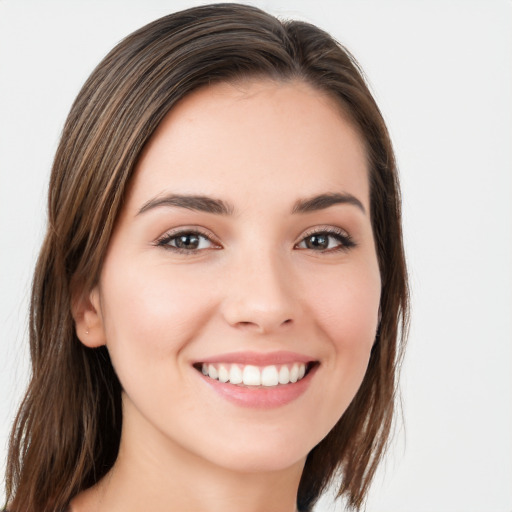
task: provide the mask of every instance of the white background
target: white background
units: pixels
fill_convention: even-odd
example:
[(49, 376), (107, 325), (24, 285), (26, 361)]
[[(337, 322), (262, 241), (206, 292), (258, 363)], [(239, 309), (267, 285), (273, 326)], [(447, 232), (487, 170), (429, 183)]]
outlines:
[[(511, 329), (512, 289), (512, 2), (506, 0), (454, 1), (344, 0), (318, 1), (276, 0), (251, 2), (280, 16), (304, 19), (325, 28), (356, 55), (365, 70), (394, 140), (403, 183), (405, 233), (413, 296), (413, 321), (403, 375), (404, 426), (400, 426), (391, 452), (377, 479), (368, 502), (367, 512), (512, 512), (512, 334)], [(0, 461), (4, 461), (9, 426), (28, 376), (26, 314), (32, 268), (44, 231), (46, 190), (50, 166), (65, 116), (83, 81), (108, 50), (128, 33), (159, 16), (203, 2), (151, 0), (98, 1), (0, 0)], [(334, 510), (327, 499), (316, 510)]]

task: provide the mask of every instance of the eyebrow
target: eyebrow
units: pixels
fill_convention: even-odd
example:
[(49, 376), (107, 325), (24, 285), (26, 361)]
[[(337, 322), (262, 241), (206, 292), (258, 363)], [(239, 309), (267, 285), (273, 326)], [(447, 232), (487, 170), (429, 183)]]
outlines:
[(326, 194), (322, 194), (306, 199), (298, 200), (295, 204), (292, 210), (292, 213), (307, 213), (328, 208), (334, 205), (341, 204), (348, 204), (358, 207), (363, 213), (367, 213), (361, 201), (351, 194), (347, 193), (328, 193)]
[(219, 199), (215, 199), (207, 196), (195, 195), (180, 195), (173, 194), (154, 198), (145, 203), (139, 211), (137, 215), (141, 214), (147, 211), (161, 206), (176, 207), (220, 215), (232, 215), (234, 211), (233, 206)]
[[(225, 201), (207, 196), (199, 195), (185, 195), (172, 194), (156, 197), (146, 202), (140, 209), (137, 214), (138, 215), (155, 208), (164, 206), (169, 207), (177, 207), (197, 211), (219, 215), (234, 215), (235, 209), (233, 205)], [(292, 214), (302, 214), (322, 210), (338, 204), (349, 204), (355, 206), (365, 213), (367, 213), (361, 201), (351, 194), (345, 193), (325, 193), (308, 198), (297, 200), (292, 209)]]

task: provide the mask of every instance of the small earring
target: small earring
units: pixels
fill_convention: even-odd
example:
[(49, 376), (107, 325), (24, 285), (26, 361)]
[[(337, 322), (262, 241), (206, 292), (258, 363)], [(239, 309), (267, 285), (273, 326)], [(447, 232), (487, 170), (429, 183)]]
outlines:
[(89, 333), (88, 329), (87, 331), (86, 329), (85, 334), (88, 335)]

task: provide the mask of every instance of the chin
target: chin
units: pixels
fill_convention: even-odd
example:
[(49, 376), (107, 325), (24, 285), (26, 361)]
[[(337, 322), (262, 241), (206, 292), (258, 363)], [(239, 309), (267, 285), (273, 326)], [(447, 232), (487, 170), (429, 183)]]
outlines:
[(259, 473), (278, 472), (296, 465), (302, 469), (308, 454), (315, 445), (311, 443), (311, 438), (305, 439), (303, 431), (297, 439), (287, 433), (275, 436), (270, 435), (261, 429), (260, 434), (255, 436), (254, 439), (246, 438), (221, 443), (222, 448), (218, 450), (219, 443), (215, 443), (215, 447), (211, 447), (209, 455), (204, 454), (204, 458), (208, 459), (214, 464), (233, 472), (246, 473)]
[(283, 471), (295, 466), (303, 468), (308, 453), (289, 451), (278, 453), (274, 452), (272, 453), (266, 452), (264, 453), (260, 450), (259, 452), (239, 453), (232, 457), (226, 457), (216, 462), (217, 465), (230, 471), (242, 474), (264, 473), (277, 472)]

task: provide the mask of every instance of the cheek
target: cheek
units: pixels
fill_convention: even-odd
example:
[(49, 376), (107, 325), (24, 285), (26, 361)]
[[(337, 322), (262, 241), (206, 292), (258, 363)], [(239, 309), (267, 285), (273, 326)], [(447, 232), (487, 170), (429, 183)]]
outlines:
[(326, 280), (324, 287), (316, 287), (310, 296), (309, 303), (314, 312), (318, 324), (328, 337), (337, 351), (349, 351), (368, 350), (372, 345), (376, 334), (380, 296), (380, 278), (378, 273), (362, 269), (358, 271), (350, 271)]
[(360, 386), (366, 372), (377, 329), (381, 287), (380, 275), (376, 266), (348, 267), (341, 272), (336, 268), (337, 274), (325, 280), (323, 287), (316, 287), (310, 296), (309, 304), (315, 318), (319, 336), (324, 340), (324, 364), (330, 379), (326, 384), (332, 391), (326, 403), (325, 413), (331, 423), (337, 422), (352, 400)]
[(324, 341), (324, 358), (323, 362), (326, 372), (327, 381), (323, 383), (324, 391), (322, 401), (322, 406), (318, 408), (317, 415), (328, 428), (324, 433), (325, 434), (336, 424), (348, 407), (356, 394), (364, 378), (375, 339), (377, 328), (381, 286), (379, 273), (367, 268), (357, 272), (347, 272), (342, 276), (333, 277), (326, 283), (322, 293), (317, 287), (310, 297), (310, 303), (320, 336)]
[(134, 361), (153, 360), (161, 361), (169, 355), (176, 354), (193, 335), (199, 324), (200, 317), (209, 314), (208, 298), (200, 288), (178, 275), (169, 275), (169, 270), (162, 265), (138, 267), (131, 262), (125, 266), (118, 266), (114, 269), (106, 266), (104, 274), (104, 287), (103, 314), (108, 348), (112, 355), (118, 359), (131, 357)]
[(148, 418), (155, 412), (169, 409), (169, 394), (172, 390), (173, 400), (182, 404), (182, 413), (192, 401), (179, 356), (192, 338), (196, 337), (199, 328), (211, 311), (211, 299), (181, 273), (170, 273), (169, 267), (162, 265), (152, 265), (136, 266), (132, 260), (125, 265), (118, 258), (116, 267), (105, 265), (102, 288), (103, 292), (102, 308), (107, 345), (112, 363), (127, 397)]

